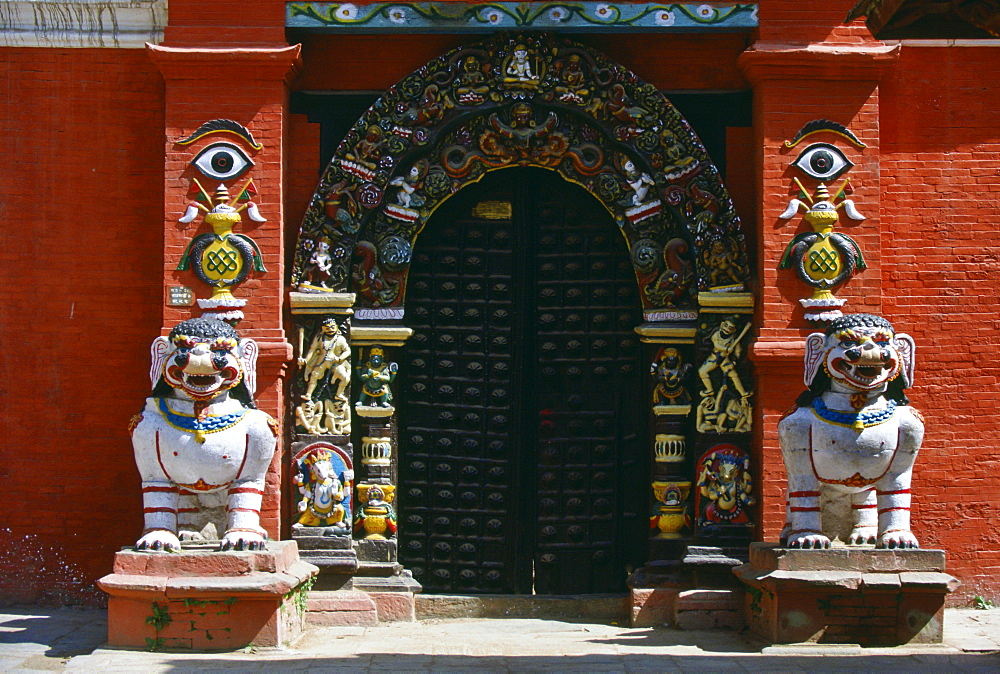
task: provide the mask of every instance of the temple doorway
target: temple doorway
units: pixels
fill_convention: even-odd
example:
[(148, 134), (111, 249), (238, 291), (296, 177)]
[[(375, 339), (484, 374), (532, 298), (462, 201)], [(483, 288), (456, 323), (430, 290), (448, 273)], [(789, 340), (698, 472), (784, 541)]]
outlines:
[(624, 591), (628, 571), (646, 559), (646, 485), (648, 481), (645, 390), (641, 345), (633, 328), (643, 321), (635, 277), (626, 244), (611, 216), (589, 192), (542, 168), (515, 168), (492, 172), (453, 196), (436, 211), (415, 244), (404, 322), (415, 331), (406, 348), (400, 397), (400, 559), (428, 592), (574, 594)]

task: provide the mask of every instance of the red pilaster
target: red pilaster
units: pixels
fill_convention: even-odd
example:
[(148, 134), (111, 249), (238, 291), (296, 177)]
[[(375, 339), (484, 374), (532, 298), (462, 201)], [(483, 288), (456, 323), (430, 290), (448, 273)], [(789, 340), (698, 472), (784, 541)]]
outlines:
[[(282, 327), (285, 271), (283, 193), (288, 94), (287, 83), (300, 65), (299, 46), (227, 49), (150, 47), (147, 51), (165, 79), (164, 263), (163, 278), (165, 303), (167, 286), (183, 285), (192, 288), (198, 298), (209, 298), (212, 292), (189, 271), (175, 271), (185, 248), (194, 236), (210, 231), (200, 215), (192, 223), (182, 224), (177, 221), (190, 202), (190, 162), (202, 148), (218, 138), (212, 136), (185, 146), (176, 144), (207, 121), (220, 118), (233, 120), (248, 128), (262, 148), (251, 155), (255, 166), (232, 187), (251, 177), (259, 192), (253, 199), (268, 222), (256, 223), (245, 216), (236, 231), (251, 236), (260, 246), (267, 273), (253, 272), (250, 278), (232, 291), (235, 296), (248, 299), (244, 319), (238, 326), (241, 336), (253, 338), (260, 347), (257, 375), (257, 406), (282, 423), (284, 415), (285, 368), (292, 355)], [(282, 436), (279, 432), (279, 446), (268, 477), (268, 486), (262, 513), (262, 524), (275, 539), (280, 535), (281, 468), (284, 464)], [(203, 314), (198, 307), (169, 307), (164, 304), (162, 329), (165, 335), (177, 322)]]
[[(787, 221), (777, 218), (797, 192), (792, 177), (803, 177), (791, 164), (810, 141), (834, 142), (855, 165), (846, 175), (855, 189), (851, 196), (866, 219), (859, 223), (842, 216), (838, 228), (859, 243), (869, 268), (835, 291), (837, 296), (848, 300), (844, 313), (880, 313), (882, 301), (880, 211), (878, 84), (884, 70), (898, 57), (898, 47), (870, 41), (864, 44), (781, 44), (758, 42), (740, 56), (739, 65), (754, 88), (754, 145), (756, 149), (758, 208), (758, 259), (760, 299), (757, 309), (759, 336), (751, 352), (756, 368), (758, 396), (755, 446), (762, 448), (758, 460), (761, 467), (763, 539), (775, 539), (784, 520), (783, 467), (776, 425), (802, 388), (804, 338), (818, 328), (805, 321), (798, 299), (809, 297), (812, 289), (800, 281), (792, 270), (778, 270), (782, 252), (797, 233), (810, 230), (800, 214)], [(868, 147), (861, 149), (831, 136), (815, 137), (792, 148), (784, 147), (807, 122), (824, 118), (848, 126)], [(803, 180), (809, 190), (816, 188), (816, 180)]]

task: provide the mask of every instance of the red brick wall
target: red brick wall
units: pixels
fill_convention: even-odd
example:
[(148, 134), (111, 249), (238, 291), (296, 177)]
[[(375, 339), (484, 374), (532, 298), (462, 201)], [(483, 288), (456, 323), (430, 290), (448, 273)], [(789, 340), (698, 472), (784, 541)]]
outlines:
[[(148, 392), (146, 344), (184, 312), (171, 311), (164, 322), (162, 283), (176, 278), (170, 256), (194, 231), (169, 228), (182, 208), (181, 158), (169, 141), (209, 117), (228, 116), (248, 124), (269, 146), (255, 172), (264, 216), (277, 219), (284, 204), (284, 229), (246, 227), (271, 254), (286, 257), (316, 177), (317, 129), (300, 116), (286, 116), (276, 81), (238, 93), (193, 87), (167, 98), (161, 77), (142, 51), (4, 49), (0, 128), (8, 147), (0, 171), (0, 269), (7, 295), (0, 306), (3, 437), (0, 480), (7, 490), (0, 520), (0, 599), (65, 603), (102, 600), (92, 581), (110, 570), (113, 550), (132, 542), (141, 527), (139, 485), (125, 426)], [(999, 319), (1000, 263), (989, 244), (1000, 212), (1000, 85), (994, 48), (906, 48), (878, 85), (839, 66), (756, 90), (755, 130), (735, 194), (742, 209), (756, 200), (759, 247), (762, 335), (772, 345), (801, 339), (809, 332), (795, 300), (808, 292), (791, 274), (776, 271), (777, 256), (800, 226), (775, 219), (790, 197), (788, 165), (796, 155), (777, 148), (805, 122), (823, 116), (847, 124), (872, 145), (866, 152), (850, 151), (858, 207), (869, 219), (844, 229), (859, 240), (872, 267), (837, 293), (851, 300), (847, 310), (879, 310), (918, 340), (917, 381), (911, 397), (927, 417), (928, 431), (914, 483), (914, 525), (924, 545), (948, 549), (951, 571), (966, 583), (962, 592), (1000, 598), (1000, 507), (988, 482), (1000, 467)], [(431, 36), (309, 38), (303, 46), (304, 70), (291, 86), (298, 89), (378, 90), (389, 86), (433, 57), (473, 37)], [(584, 36), (578, 36), (663, 89), (728, 89), (748, 87), (735, 62), (748, 40), (738, 36)], [(248, 46), (280, 43), (283, 2), (215, 3), (207, 14), (204, 3), (171, 2), (171, 45)], [(765, 526), (765, 538), (777, 535), (783, 474), (774, 427), (800, 388), (801, 364), (775, 352), (757, 362)], [(820, 3), (768, 0), (761, 5), (761, 41), (860, 43), (867, 39), (863, 25), (838, 26), (853, 0)], [(249, 310), (247, 327), (280, 351), (283, 297), (268, 297)], [(280, 407), (283, 374), (275, 359), (261, 385), (266, 403)], [(283, 262), (244, 289), (283, 287)], [(164, 175), (164, 148), (173, 171)], [(268, 155), (283, 140), (289, 149)], [(272, 509), (268, 525), (279, 526)]]
[(917, 464), (914, 485), (914, 529), (923, 546), (947, 549), (950, 572), (963, 580), (961, 599), (978, 594), (1000, 600), (1000, 500), (993, 480), (1000, 470), (1000, 315), (1000, 257), (994, 245), (1000, 213), (1000, 73), (996, 70), (998, 48), (939, 48), (904, 46), (898, 64), (883, 82), (880, 108), (883, 189), (881, 218), (884, 312), (898, 328), (911, 334), (917, 343), (916, 380), (910, 398), (926, 417), (927, 433)]
[(126, 427), (149, 391), (148, 343), (159, 333), (162, 303), (163, 211), (163, 82), (142, 51), (109, 50), (5, 49), (0, 64), (0, 135), (5, 145), (0, 170), (0, 273), (4, 295), (0, 305), (0, 426), (0, 482), (4, 489), (0, 518), (0, 600), (60, 603), (104, 601), (92, 582), (109, 571), (115, 549), (133, 542), (142, 527), (139, 480)]

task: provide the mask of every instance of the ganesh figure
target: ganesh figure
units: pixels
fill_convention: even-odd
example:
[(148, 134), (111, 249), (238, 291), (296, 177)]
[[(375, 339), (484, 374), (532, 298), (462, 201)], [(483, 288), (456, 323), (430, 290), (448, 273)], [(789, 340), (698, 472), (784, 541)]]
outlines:
[(320, 447), (311, 450), (298, 462), (299, 472), (294, 481), (301, 495), (297, 508), (299, 515), (295, 527), (326, 527), (328, 534), (348, 534), (351, 530), (351, 483), (353, 479), (353, 470), (343, 468), (339, 473), (334, 465), (334, 454), (328, 449)]
[(135, 457), (142, 481), (145, 528), (135, 546), (137, 550), (180, 551), (180, 541), (217, 537), (210, 532), (223, 531), (221, 549), (263, 549), (267, 535), (259, 523), (266, 473), (276, 447), (276, 423), (269, 415), (254, 408), (252, 400), (256, 382), (255, 367), (258, 350), (253, 340), (241, 339), (234, 328), (221, 320), (197, 317), (179, 324), (165, 337), (158, 337), (151, 346), (153, 361), (150, 373), (153, 389), (143, 411), (132, 419), (130, 427)]
[(752, 479), (750, 473), (750, 458), (747, 452), (733, 445), (723, 443), (710, 448), (700, 458), (698, 471), (696, 508), (698, 512), (698, 527), (703, 531), (724, 529), (730, 525), (753, 526), (750, 508), (756, 504), (756, 499), (752, 494)]
[(848, 545), (871, 544), (884, 548), (916, 548), (919, 544), (910, 529), (911, 471), (925, 431), (921, 416), (909, 403), (903, 391), (913, 383), (914, 341), (906, 334), (897, 334), (888, 320), (875, 315), (853, 314), (834, 319), (824, 333), (812, 333), (806, 340), (804, 381), (808, 389), (797, 399), (795, 408), (779, 422), (778, 431), (788, 478), (787, 522), (781, 537), (789, 548), (827, 548), (836, 536)]

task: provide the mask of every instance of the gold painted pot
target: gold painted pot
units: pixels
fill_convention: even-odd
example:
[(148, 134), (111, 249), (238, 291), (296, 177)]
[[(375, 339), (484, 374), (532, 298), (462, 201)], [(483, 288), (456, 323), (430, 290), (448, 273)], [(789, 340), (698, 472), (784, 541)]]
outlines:
[(372, 539), (381, 540), (385, 539), (384, 533), (387, 529), (387, 517), (388, 511), (386, 507), (375, 507), (365, 508), (364, 530), (369, 534), (365, 538)]
[(690, 516), (686, 510), (686, 506), (682, 505), (676, 506), (660, 506), (657, 526), (661, 533), (656, 536), (656, 538), (665, 539), (676, 539), (684, 537), (681, 532), (685, 529), (690, 526)]

